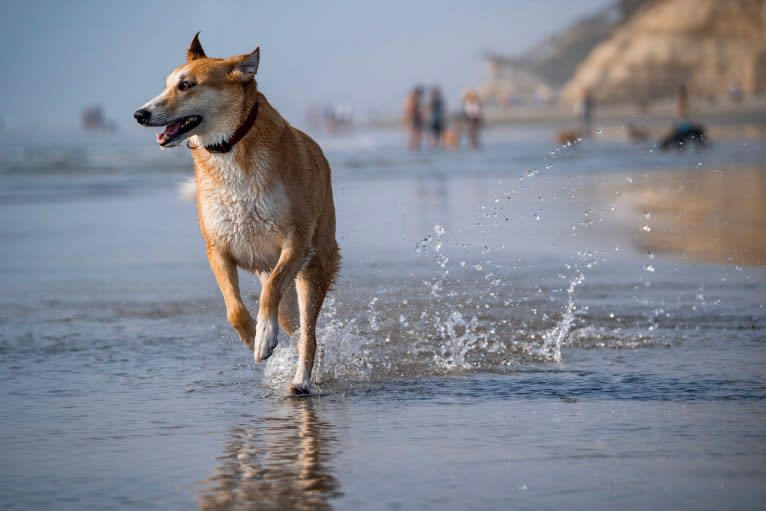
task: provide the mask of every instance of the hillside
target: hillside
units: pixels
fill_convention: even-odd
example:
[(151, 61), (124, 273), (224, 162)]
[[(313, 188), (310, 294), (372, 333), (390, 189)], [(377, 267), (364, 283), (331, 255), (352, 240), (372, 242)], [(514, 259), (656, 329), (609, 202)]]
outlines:
[(613, 34), (595, 47), (577, 68), (572, 79), (567, 83), (562, 92), (564, 99), (574, 103), (585, 89), (591, 89), (599, 103), (644, 102), (673, 95), (683, 82), (696, 97), (720, 97), (735, 82), (745, 94), (766, 93), (766, 0), (655, 0), (640, 7), (632, 17), (617, 27)]
[(618, 0), (614, 5), (576, 22), (562, 32), (546, 39), (535, 47), (514, 59), (519, 66), (537, 75), (548, 84), (556, 88), (561, 87), (571, 79), (577, 67), (597, 45), (606, 39), (649, 0)]

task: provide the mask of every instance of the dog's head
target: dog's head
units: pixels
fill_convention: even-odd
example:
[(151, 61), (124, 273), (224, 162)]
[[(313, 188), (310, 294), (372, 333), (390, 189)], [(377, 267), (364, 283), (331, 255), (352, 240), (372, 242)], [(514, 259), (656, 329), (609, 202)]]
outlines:
[(187, 62), (177, 68), (166, 78), (164, 91), (135, 112), (134, 117), (142, 126), (165, 127), (164, 131), (155, 136), (162, 147), (173, 147), (192, 136), (196, 136), (202, 145), (220, 143), (237, 130), (247, 87), (255, 87), (254, 79), (259, 63), (259, 47), (251, 53), (223, 59), (207, 57), (199, 41), (198, 32), (187, 51)]

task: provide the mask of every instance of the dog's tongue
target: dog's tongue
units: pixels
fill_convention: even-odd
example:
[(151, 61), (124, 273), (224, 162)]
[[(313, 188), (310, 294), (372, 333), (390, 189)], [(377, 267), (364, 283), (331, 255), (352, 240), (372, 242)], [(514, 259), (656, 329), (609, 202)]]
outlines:
[(157, 141), (161, 144), (166, 141), (170, 139), (177, 134), (180, 129), (181, 125), (181, 121), (177, 121), (169, 124), (165, 127), (165, 131), (156, 135)]

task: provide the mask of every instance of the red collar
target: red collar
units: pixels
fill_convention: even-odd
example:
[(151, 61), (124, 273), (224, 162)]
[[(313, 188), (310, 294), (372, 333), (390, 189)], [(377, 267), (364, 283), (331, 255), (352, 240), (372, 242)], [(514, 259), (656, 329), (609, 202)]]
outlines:
[(233, 146), (243, 138), (253, 126), (258, 115), (259, 105), (257, 98), (247, 118), (243, 124), (239, 126), (233, 135), (229, 139), (213, 145), (204, 146), (207, 151), (211, 153), (226, 153), (232, 150)]

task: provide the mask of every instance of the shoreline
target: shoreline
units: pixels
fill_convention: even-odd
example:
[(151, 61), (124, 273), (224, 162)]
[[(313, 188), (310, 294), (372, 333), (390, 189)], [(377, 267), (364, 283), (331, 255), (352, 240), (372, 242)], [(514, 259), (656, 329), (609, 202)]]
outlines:
[[(700, 100), (692, 102), (691, 109), (692, 118), (710, 126), (746, 124), (762, 126), (766, 131), (766, 96), (748, 98), (739, 104), (726, 100), (713, 102)], [(580, 120), (572, 105), (554, 105), (549, 107), (541, 106), (521, 106), (504, 109), (496, 108), (485, 108), (484, 121), (487, 126), (513, 126), (527, 124), (545, 125), (549, 124), (562, 128), (578, 127)], [(640, 109), (635, 105), (627, 104), (595, 106), (592, 124), (597, 127), (606, 126), (624, 126), (630, 122), (653, 127), (661, 126), (666, 127), (671, 123), (675, 113), (675, 99), (667, 98), (656, 101), (645, 109)], [(401, 127), (401, 120), (397, 118), (356, 123), (356, 130)], [(449, 117), (452, 123), (457, 116), (456, 110), (451, 110)]]

